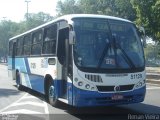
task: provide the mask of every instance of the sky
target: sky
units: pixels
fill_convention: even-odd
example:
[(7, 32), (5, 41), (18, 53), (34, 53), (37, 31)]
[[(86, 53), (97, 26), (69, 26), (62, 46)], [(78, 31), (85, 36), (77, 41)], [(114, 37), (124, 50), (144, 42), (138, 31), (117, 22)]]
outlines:
[[(24, 15), (27, 11), (27, 2), (25, 2), (26, 0), (0, 0), (0, 20), (4, 20), (4, 19), (13, 21), (17, 22), (21, 22), (20, 21), (24, 20)], [(56, 14), (56, 5), (58, 0), (28, 0), (26, 1), (31, 1), (28, 4), (28, 12), (31, 13), (35, 13), (42, 12), (50, 14), (51, 16), (55, 16)]]

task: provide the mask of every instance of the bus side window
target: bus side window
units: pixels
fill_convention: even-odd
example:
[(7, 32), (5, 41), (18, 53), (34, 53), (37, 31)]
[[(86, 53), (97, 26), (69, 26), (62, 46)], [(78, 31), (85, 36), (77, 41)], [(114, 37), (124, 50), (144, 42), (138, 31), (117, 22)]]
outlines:
[(23, 38), (21, 38), (23, 37), (19, 38), (18, 37), (17, 42), (16, 55), (19, 56), (21, 56), (23, 52)]
[(31, 43), (32, 43), (31, 38), (31, 34), (26, 34), (28, 35), (24, 36), (24, 55), (30, 55)]
[(12, 56), (13, 46), (13, 41), (10, 41), (9, 44), (9, 56)]
[(32, 48), (32, 53), (31, 51), (32, 55), (40, 55), (41, 54), (41, 50), (42, 38), (42, 30), (40, 30), (38, 31), (34, 33), (33, 32), (32, 41), (33, 41)]
[(57, 24), (56, 24), (54, 25), (53, 25), (49, 27), (44, 30), (44, 35), (43, 48), (42, 53), (45, 54), (55, 54), (56, 52), (56, 47), (57, 33)]

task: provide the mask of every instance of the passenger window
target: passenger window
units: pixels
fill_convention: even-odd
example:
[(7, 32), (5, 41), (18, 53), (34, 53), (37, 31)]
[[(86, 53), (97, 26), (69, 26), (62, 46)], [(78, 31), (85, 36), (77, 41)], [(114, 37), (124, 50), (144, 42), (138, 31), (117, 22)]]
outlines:
[(33, 34), (32, 38), (33, 42), (32, 47), (32, 55), (40, 55), (41, 54), (41, 50), (42, 36), (42, 30), (40, 30), (34, 33)]
[(18, 37), (17, 42), (16, 55), (19, 56), (23, 55), (23, 37), (20, 38), (19, 39)]
[(28, 35), (24, 36), (24, 55), (30, 55), (31, 49), (32, 40), (31, 39), (31, 34), (26, 34)]
[(43, 49), (42, 53), (45, 54), (56, 54), (56, 46), (57, 32), (57, 25), (56, 24), (49, 27), (44, 30), (44, 36)]
[(24, 45), (26, 46), (27, 45), (31, 45), (32, 43), (31, 38), (31, 34), (26, 34), (28, 35), (24, 36)]
[(33, 39), (32, 37), (33, 41), (33, 44), (40, 43), (42, 40), (42, 31), (40, 31), (42, 30), (38, 31), (35, 33), (33, 33)]
[(41, 44), (36, 44), (32, 45), (32, 55), (40, 55), (41, 53)]
[(13, 41), (10, 41), (9, 44), (9, 56), (12, 56), (13, 46)]
[(30, 46), (25, 46), (24, 49), (24, 55), (30, 55)]

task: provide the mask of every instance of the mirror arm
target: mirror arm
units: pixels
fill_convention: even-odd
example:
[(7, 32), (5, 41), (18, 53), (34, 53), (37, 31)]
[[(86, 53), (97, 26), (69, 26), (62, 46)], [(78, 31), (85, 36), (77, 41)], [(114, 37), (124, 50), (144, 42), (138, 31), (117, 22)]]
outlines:
[(75, 44), (75, 32), (74, 31), (70, 31), (69, 34), (69, 44), (71, 45)]

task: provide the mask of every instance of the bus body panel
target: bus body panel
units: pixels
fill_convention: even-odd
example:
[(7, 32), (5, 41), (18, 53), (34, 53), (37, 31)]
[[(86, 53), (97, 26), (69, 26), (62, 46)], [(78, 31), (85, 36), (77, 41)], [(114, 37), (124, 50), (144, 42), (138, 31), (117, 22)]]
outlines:
[[(29, 58), (25, 57), (27, 58), (15, 58), (15, 69), (19, 71), (21, 80), (21, 83), (22, 85), (34, 90), (40, 92), (44, 94), (44, 79), (47, 74), (52, 76), (53, 80), (56, 79), (57, 76), (55, 75), (57, 74), (56, 71), (56, 65), (48, 65), (48, 58), (44, 57), (39, 57)], [(12, 59), (13, 58), (9, 58), (8, 61), (8, 67), (9, 71), (12, 71), (11, 66), (10, 68)]]

